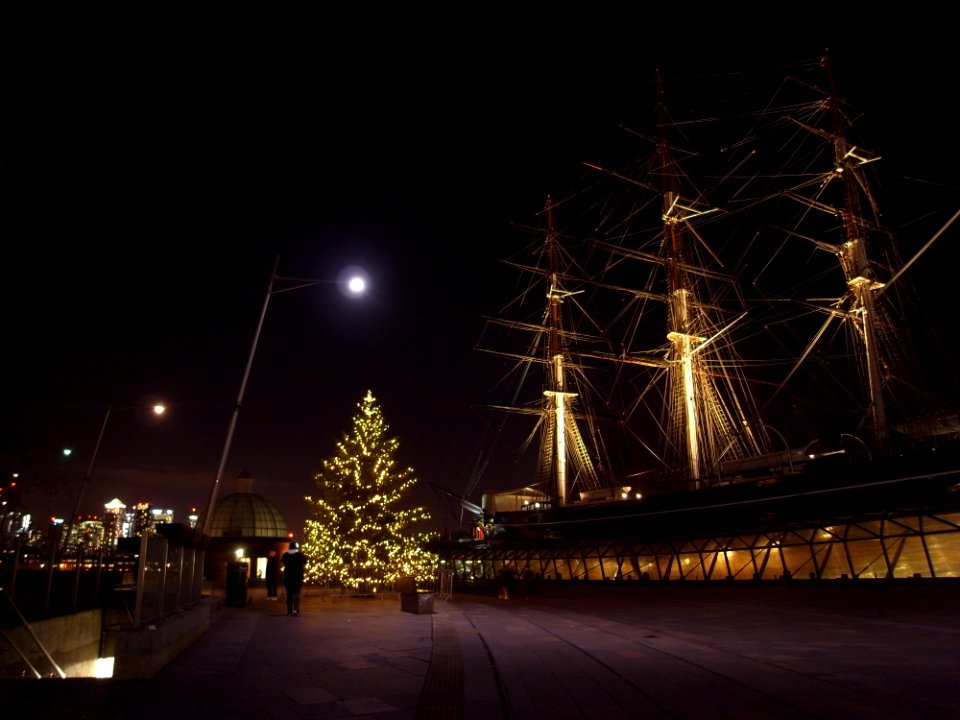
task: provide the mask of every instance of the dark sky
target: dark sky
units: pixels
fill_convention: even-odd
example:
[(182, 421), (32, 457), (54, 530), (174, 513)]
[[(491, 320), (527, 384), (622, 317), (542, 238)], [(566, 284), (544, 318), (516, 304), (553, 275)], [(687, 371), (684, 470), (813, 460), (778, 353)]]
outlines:
[[(70, 513), (108, 404), (114, 406), (82, 508), (93, 513), (114, 497), (172, 508), (182, 520), (190, 506), (205, 507), (216, 471), (274, 259), (280, 255), (279, 275), (333, 280), (348, 264), (364, 267), (372, 289), (362, 301), (346, 300), (331, 283), (272, 296), (219, 495), (228, 494), (243, 469), (257, 479), (253, 490), (276, 502), (295, 531), (301, 529), (313, 476), (343, 433), (367, 389), (373, 391), (401, 445), (400, 460), (421, 478), (417, 500), (431, 505), (438, 525), (455, 523), (428, 483), (462, 492), (475, 460), (478, 419), (468, 405), (482, 395), (476, 343), (482, 314), (494, 312), (510, 295), (498, 260), (512, 252), (510, 221), (528, 221), (550, 193), (562, 192), (624, 114), (637, 111), (655, 68), (679, 72), (726, 63), (776, 64), (814, 56), (830, 44), (849, 96), (875, 120), (876, 146), (906, 171), (952, 179), (958, 153), (948, 135), (956, 62), (945, 48), (906, 51), (885, 32), (869, 40), (813, 34), (804, 42), (651, 41), (608, 15), (578, 27), (573, 17), (561, 32), (543, 26), (433, 17), (445, 31), (317, 20), (173, 23), (121, 17), (111, 31), (87, 17), (82, 32), (71, 23), (11, 25), (2, 69), (3, 319), (7, 335), (0, 468), (20, 472), (35, 515)], [(146, 423), (135, 406), (155, 397), (171, 405), (163, 423)], [(64, 445), (77, 450), (69, 460), (58, 455)]]

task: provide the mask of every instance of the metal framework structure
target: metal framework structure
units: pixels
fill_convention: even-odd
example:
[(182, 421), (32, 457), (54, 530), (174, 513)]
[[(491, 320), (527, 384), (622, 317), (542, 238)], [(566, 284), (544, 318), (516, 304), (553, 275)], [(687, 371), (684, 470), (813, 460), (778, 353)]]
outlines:
[(797, 523), (746, 532), (683, 537), (656, 541), (599, 542), (568, 545), (555, 543), (480, 545), (451, 548), (440, 552), (442, 568), (452, 573), (455, 584), (484, 586), (495, 581), (503, 567), (522, 572), (528, 568), (543, 581), (617, 582), (622, 581), (748, 581), (793, 579), (806, 580), (924, 578), (960, 578), (960, 509), (952, 508), (946, 511), (920, 510), (864, 514), (826, 522)]

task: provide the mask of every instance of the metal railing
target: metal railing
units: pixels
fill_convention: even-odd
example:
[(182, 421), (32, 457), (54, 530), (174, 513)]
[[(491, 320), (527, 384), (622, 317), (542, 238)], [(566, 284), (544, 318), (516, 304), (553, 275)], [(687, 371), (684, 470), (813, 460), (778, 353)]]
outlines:
[[(55, 562), (56, 553), (16, 547), (13, 552), (4, 552), (0, 572), (0, 658), (7, 658), (3, 666), (10, 670), (10, 652), (20, 658), (21, 676), (66, 676), (57, 662), (56, 640), (41, 641), (40, 635), (49, 636), (35, 631), (42, 623), (90, 611), (102, 611), (103, 629), (139, 629), (200, 602), (203, 592), (204, 551), (201, 543), (185, 542), (174, 533), (169, 537), (149, 531), (139, 538), (139, 552), (85, 554), (80, 550), (68, 550)], [(52, 668), (49, 673), (40, 665)]]
[(448, 600), (452, 597), (454, 573), (452, 571), (442, 570), (436, 572), (430, 580), (418, 582), (417, 585), (418, 589), (434, 593), (437, 598), (443, 600)]
[(202, 550), (174, 544), (167, 538), (154, 533), (147, 533), (142, 536), (135, 591), (136, 597), (132, 623), (134, 628), (139, 628), (200, 601), (202, 595), (204, 554)]
[[(42, 657), (57, 676), (62, 679), (66, 678), (66, 674), (60, 665), (55, 661), (50, 652), (35, 633), (30, 625), (14, 603), (6, 588), (0, 586), (0, 596), (19, 619), (26, 632), (31, 644), (35, 646)], [(21, 675), (25, 676), (28, 672), (33, 677), (37, 679), (44, 677), (36, 662), (31, 659), (29, 649), (21, 646), (5, 629), (0, 629), (0, 633), (9, 646), (19, 658), (26, 670), (21, 670)]]
[(149, 532), (140, 537), (138, 551), (84, 553), (82, 548), (66, 548), (59, 558), (43, 549), (17, 547), (4, 553), (0, 581), (9, 600), (0, 607), (0, 627), (17, 626), (24, 617), (26, 622), (35, 622), (91, 609), (117, 607), (126, 608), (129, 622), (136, 627), (154, 621), (199, 601), (202, 595), (204, 551), (199, 547), (193, 547), (158, 533)]
[(87, 555), (79, 551), (71, 551), (58, 558), (54, 552), (47, 552), (45, 548), (18, 547), (4, 552), (0, 578), (9, 600), (0, 607), (0, 626), (7, 627), (21, 624), (21, 614), (26, 622), (35, 622), (107, 606), (114, 600), (114, 589), (127, 583), (132, 584), (137, 557), (99, 552)]

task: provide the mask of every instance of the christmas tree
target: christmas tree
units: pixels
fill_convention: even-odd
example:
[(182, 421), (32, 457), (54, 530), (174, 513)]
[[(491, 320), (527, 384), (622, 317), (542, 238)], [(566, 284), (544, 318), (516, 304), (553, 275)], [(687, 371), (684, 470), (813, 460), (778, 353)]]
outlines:
[(388, 426), (373, 394), (369, 391), (358, 405), (359, 413), (352, 418), (352, 429), (336, 444), (336, 455), (322, 462), (322, 469), (314, 478), (318, 494), (304, 498), (309, 506), (303, 549), (309, 559), (306, 573), (308, 582), (338, 585), (362, 592), (376, 592), (403, 576), (427, 579), (433, 577), (438, 559), (425, 549), (432, 533), (415, 531), (418, 524), (431, 519), (426, 507), (402, 507), (403, 500), (417, 482), (412, 468), (398, 469), (395, 456), (399, 447), (399, 439), (387, 436)]

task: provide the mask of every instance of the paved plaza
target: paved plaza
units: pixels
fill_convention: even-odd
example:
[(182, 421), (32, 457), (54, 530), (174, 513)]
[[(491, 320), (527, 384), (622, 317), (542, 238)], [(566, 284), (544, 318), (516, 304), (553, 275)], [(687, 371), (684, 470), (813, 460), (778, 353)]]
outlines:
[(273, 602), (254, 589), (247, 607), (217, 609), (208, 632), (150, 680), (25, 680), (4, 683), (5, 715), (14, 718), (205, 718), (306, 718), (487, 720), (673, 718), (724, 720), (826, 718), (863, 719), (960, 718), (960, 582), (918, 581), (891, 584), (880, 581), (754, 585), (750, 583), (646, 585), (543, 585), (531, 596), (499, 600), (495, 594), (455, 594), (448, 599), (434, 598), (432, 614), (404, 612), (398, 597), (346, 598), (307, 594), (301, 617), (286, 617), (283, 601)]

